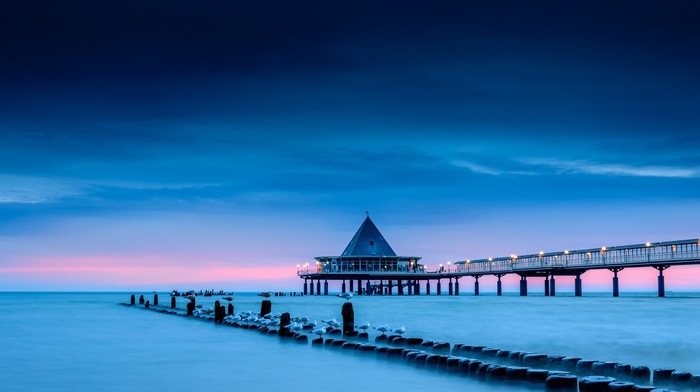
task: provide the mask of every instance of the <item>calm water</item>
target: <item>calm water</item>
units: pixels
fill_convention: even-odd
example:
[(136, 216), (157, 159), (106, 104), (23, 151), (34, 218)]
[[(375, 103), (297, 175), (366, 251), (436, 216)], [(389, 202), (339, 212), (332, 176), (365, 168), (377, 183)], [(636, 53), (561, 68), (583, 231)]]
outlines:
[[(389, 361), (345, 351), (322, 349), (285, 342), (250, 331), (215, 325), (210, 323), (119, 306), (119, 302), (128, 302), (131, 293), (0, 293), (0, 364), (3, 391), (50, 390), (210, 390), (214, 391), (247, 388), (332, 389), (336, 391), (355, 391), (364, 389), (413, 390), (432, 389), (480, 391), (527, 391), (520, 387), (485, 383), (467, 378), (411, 367), (400, 361)], [(571, 297), (464, 296), (460, 297), (357, 297), (353, 299), (356, 323), (388, 324), (392, 327), (406, 326), (408, 331), (405, 336), (501, 348), (624, 362), (654, 367), (671, 367), (700, 374), (700, 294), (661, 298), (650, 294), (615, 298), (605, 296)], [(340, 310), (344, 300), (336, 297), (308, 297), (273, 297), (273, 311), (308, 316), (318, 320), (334, 317), (341, 319)], [(248, 310), (259, 311), (261, 298), (251, 294), (237, 294), (234, 303), (237, 312)], [(199, 297), (197, 302), (209, 307), (219, 297)], [(161, 293), (161, 303), (169, 303), (169, 295)], [(152, 293), (144, 294), (151, 301)]]

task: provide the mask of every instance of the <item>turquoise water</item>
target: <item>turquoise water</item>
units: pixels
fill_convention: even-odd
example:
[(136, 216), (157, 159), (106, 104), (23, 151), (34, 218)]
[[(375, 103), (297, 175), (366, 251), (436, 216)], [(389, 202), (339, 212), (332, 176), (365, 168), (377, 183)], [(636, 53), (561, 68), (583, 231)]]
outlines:
[[(120, 306), (119, 302), (128, 302), (131, 293), (0, 293), (0, 348), (3, 391), (50, 390), (238, 390), (247, 388), (282, 389), (313, 389), (330, 388), (336, 391), (355, 391), (363, 389), (415, 390), (424, 389), (446, 389), (525, 391), (522, 387), (486, 383), (467, 378), (411, 367), (400, 361), (390, 361), (340, 350), (331, 350), (297, 345), (251, 331), (215, 325), (211, 323)], [(614, 361), (657, 367), (669, 367), (700, 374), (700, 296), (696, 294), (658, 298), (651, 294), (616, 298), (604, 296), (570, 297), (465, 296), (461, 297), (353, 297), (356, 325), (368, 321), (373, 325), (388, 324), (394, 328), (405, 325), (408, 331), (405, 336), (459, 343)], [(285, 312), (318, 320), (334, 317), (340, 320), (343, 300), (336, 297), (272, 297), (273, 312)], [(235, 294), (236, 312), (248, 310), (259, 311), (261, 298), (253, 294)], [(218, 297), (198, 297), (198, 303), (208, 308)], [(170, 304), (168, 293), (161, 293), (160, 304)], [(152, 301), (153, 293), (137, 293)], [(178, 307), (184, 307), (185, 301), (180, 297)]]

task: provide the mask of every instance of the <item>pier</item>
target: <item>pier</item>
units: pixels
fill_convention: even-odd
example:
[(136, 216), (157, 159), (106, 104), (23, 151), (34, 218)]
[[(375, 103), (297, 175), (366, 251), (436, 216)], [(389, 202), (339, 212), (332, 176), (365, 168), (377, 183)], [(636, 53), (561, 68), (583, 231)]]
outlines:
[(304, 280), (303, 295), (329, 295), (329, 282), (341, 282), (340, 289), (342, 293), (349, 291), (361, 295), (427, 295), (460, 295), (460, 279), (465, 278), (473, 279), (474, 296), (480, 294), (479, 278), (488, 275), (497, 277), (496, 294), (502, 295), (501, 278), (507, 275), (516, 274), (520, 277), (520, 296), (528, 296), (528, 284), (534, 279), (543, 279), (545, 296), (556, 296), (556, 277), (575, 276), (575, 296), (583, 296), (583, 276), (588, 270), (606, 269), (611, 272), (612, 296), (619, 296), (619, 273), (628, 268), (653, 268), (658, 271), (657, 288), (659, 298), (665, 296), (665, 282), (664, 271), (672, 266), (700, 264), (700, 239), (693, 239), (596, 248), (531, 254), (462, 261), (440, 265), (435, 271), (428, 270), (419, 262), (420, 256), (397, 256), (371, 220), (367, 217), (341, 256), (326, 256), (316, 257), (316, 264), (297, 265), (297, 275)]

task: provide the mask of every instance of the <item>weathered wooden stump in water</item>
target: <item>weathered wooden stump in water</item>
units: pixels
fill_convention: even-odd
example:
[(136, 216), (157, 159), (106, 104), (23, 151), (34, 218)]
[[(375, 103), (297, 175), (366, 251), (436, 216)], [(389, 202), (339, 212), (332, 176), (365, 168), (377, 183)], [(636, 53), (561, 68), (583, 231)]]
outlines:
[(271, 301), (266, 299), (262, 301), (261, 306), (260, 317), (263, 317), (268, 314), (271, 313), (271, 308), (272, 306)]
[(599, 361), (593, 360), (579, 360), (576, 365), (575, 371), (579, 374), (584, 376), (588, 376), (591, 375), (593, 363), (597, 362)]
[(671, 383), (674, 388), (678, 388), (682, 389), (689, 388), (695, 390), (692, 384), (693, 375), (688, 372), (674, 371), (671, 375)]
[(592, 374), (595, 375), (614, 377), (615, 375), (615, 368), (618, 363), (616, 362), (609, 362), (599, 361), (593, 363), (591, 369)]
[(173, 295), (173, 297), (171, 297), (171, 305), (170, 307), (174, 309), (175, 307), (176, 309), (176, 299)]
[(607, 392), (634, 392), (635, 390), (635, 384), (628, 382), (617, 381), (610, 383), (607, 388)]
[(228, 310), (227, 315), (234, 315), (234, 304), (233, 306), (230, 302), (228, 305)]
[(506, 377), (511, 380), (518, 381), (527, 381), (527, 372), (529, 368), (525, 367), (517, 366), (508, 366), (506, 369)]
[(545, 390), (549, 392), (578, 392), (578, 380), (576, 376), (572, 374), (555, 374), (547, 377), (545, 384)]
[(342, 332), (344, 336), (346, 333), (354, 331), (354, 311), (353, 306), (351, 302), (343, 303), (341, 312), (343, 320)]
[(297, 335), (294, 340), (298, 343), (302, 343), (304, 344), (308, 343), (308, 337), (305, 335)]
[(528, 369), (526, 372), (527, 381), (534, 384), (538, 384), (545, 385), (546, 381), (549, 376), (549, 372), (544, 369)]
[(648, 385), (651, 381), (651, 372), (649, 368), (645, 366), (632, 366), (631, 373), (631, 381), (637, 384), (642, 385)]
[(142, 295), (140, 295), (139, 302), (139, 304), (143, 305), (145, 302), (144, 296)]
[(653, 386), (665, 387), (670, 386), (671, 379), (671, 375), (676, 369), (655, 369), (653, 372)]
[(634, 390), (634, 392), (650, 392), (655, 390), (657, 389), (653, 386), (643, 386), (635, 385)]
[(589, 376), (583, 378), (579, 380), (579, 388), (580, 392), (607, 392), (609, 384), (616, 381), (614, 378), (601, 376)]
[(153, 304), (154, 306), (158, 306), (158, 294), (156, 293), (154, 293), (154, 297)]
[(135, 305), (135, 295), (132, 294), (130, 298), (130, 305)]
[(566, 357), (561, 360), (561, 364), (560, 368), (563, 370), (568, 371), (575, 371), (577, 363), (582, 359), (578, 357)]
[(523, 357), (523, 363), (525, 366), (536, 367), (542, 367), (548, 364), (548, 356), (545, 354), (528, 354)]
[(148, 309), (150, 308), (150, 301), (146, 301), (145, 304), (145, 308)]
[(290, 312), (286, 312), (282, 314), (280, 318), (279, 333), (280, 337), (287, 337), (292, 336), (291, 332), (287, 326), (290, 325), (291, 321)]
[(223, 308), (220, 304), (220, 300), (216, 300), (214, 306), (214, 322), (217, 323), (222, 323), (223, 321), (224, 314), (223, 313)]
[(193, 312), (195, 308), (195, 303), (191, 301), (191, 302), (188, 303), (186, 308), (187, 312), (187, 316), (193, 316)]
[(620, 363), (618, 363), (615, 367), (615, 378), (620, 379), (627, 380), (631, 380), (632, 370), (632, 366), (628, 364)]

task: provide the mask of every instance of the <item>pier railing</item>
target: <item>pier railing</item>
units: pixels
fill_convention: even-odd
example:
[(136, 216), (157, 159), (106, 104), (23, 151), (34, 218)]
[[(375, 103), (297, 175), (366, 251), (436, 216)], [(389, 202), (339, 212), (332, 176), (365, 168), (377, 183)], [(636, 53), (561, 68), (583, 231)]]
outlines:
[(700, 239), (687, 240), (612, 247), (604, 247), (593, 249), (532, 254), (523, 256), (513, 255), (506, 257), (461, 261), (454, 264), (455, 272), (467, 275), (502, 273), (511, 273), (530, 270), (565, 269), (572, 269), (615, 268), (629, 266), (688, 264), (700, 261)]

